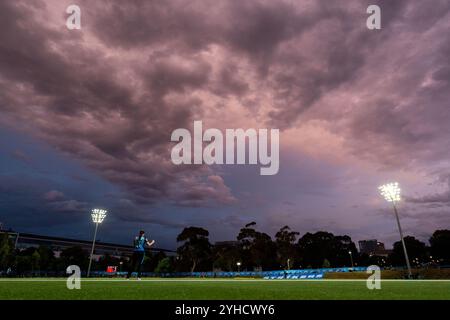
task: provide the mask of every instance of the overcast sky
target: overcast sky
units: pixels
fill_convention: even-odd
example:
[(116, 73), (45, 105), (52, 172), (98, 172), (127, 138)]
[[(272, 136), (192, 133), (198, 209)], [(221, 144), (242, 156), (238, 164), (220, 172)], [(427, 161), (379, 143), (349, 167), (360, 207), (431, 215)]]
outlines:
[[(75, 1), (81, 7), (81, 30), (66, 29), (66, 7), (74, 1), (58, 0), (0, 1), (0, 222), (18, 231), (90, 239), (94, 230), (88, 212), (94, 207), (106, 207), (110, 213), (98, 233), (101, 240), (125, 243), (142, 227), (161, 247), (176, 248), (176, 236), (183, 227), (193, 225), (208, 228), (212, 241), (233, 239), (244, 224), (255, 220), (260, 229), (272, 235), (285, 224), (302, 233), (321, 230), (350, 235), (353, 240), (376, 238), (389, 246), (399, 238), (392, 211), (378, 194), (376, 186), (389, 181), (399, 181), (404, 196), (399, 208), (405, 233), (426, 241), (435, 229), (450, 229), (450, 4), (449, 0), (411, 1), (256, 1)], [(170, 133), (177, 128), (192, 128), (194, 120), (202, 120), (204, 128), (280, 128), (280, 172), (273, 176), (260, 176), (258, 166), (223, 165), (219, 166), (173, 165), (170, 159)], [(378, 4), (381, 8), (382, 30), (369, 30), (366, 26), (368, 4)]]

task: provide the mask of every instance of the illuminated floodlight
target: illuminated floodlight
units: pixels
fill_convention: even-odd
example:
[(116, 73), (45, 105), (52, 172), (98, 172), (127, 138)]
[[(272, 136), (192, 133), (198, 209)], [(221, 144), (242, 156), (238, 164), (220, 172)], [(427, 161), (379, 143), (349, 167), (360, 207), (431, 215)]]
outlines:
[(403, 249), (407, 268), (408, 270), (408, 277), (412, 279), (412, 273), (409, 259), (406, 246), (404, 241), (403, 232), (401, 227), (400, 220), (397, 209), (396, 202), (400, 201), (400, 193), (401, 191), (398, 182), (388, 183), (383, 185), (378, 188), (381, 194), (387, 201), (392, 203), (393, 208), (398, 228)]
[(389, 202), (396, 202), (400, 201), (400, 194), (401, 190), (398, 183), (397, 182), (393, 182), (393, 183), (384, 184), (377, 189), (379, 189), (382, 196)]
[(88, 270), (87, 273), (87, 277), (91, 276), (90, 275), (91, 268), (94, 251), (97, 234), (98, 226), (102, 223), (106, 216), (107, 212), (107, 210), (101, 209), (92, 209), (91, 214), (92, 220), (95, 224), (95, 229), (93, 241), (91, 251), (89, 262)]
[(93, 222), (97, 224), (102, 223), (106, 216), (107, 211), (102, 209), (93, 209), (91, 215)]

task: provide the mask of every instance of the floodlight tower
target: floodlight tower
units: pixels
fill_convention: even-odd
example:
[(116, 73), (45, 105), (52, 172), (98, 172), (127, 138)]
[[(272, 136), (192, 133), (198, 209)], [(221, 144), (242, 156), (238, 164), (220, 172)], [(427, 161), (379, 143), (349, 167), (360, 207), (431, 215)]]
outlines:
[(92, 246), (89, 263), (87, 274), (87, 277), (89, 277), (91, 268), (92, 260), (94, 252), (95, 245), (98, 227), (103, 221), (105, 219), (107, 211), (102, 209), (93, 209), (91, 215), (92, 219), (95, 224), (95, 231)]
[(401, 190), (397, 182), (392, 182), (394, 183), (390, 183), (380, 186), (379, 188), (381, 195), (387, 200), (385, 201), (391, 202), (393, 207), (398, 227), (401, 239), (401, 241), (405, 257), (407, 267), (408, 271), (408, 277), (411, 278), (412, 276), (411, 268), (407, 251), (400, 222), (396, 205), (396, 202), (400, 201), (400, 194)]

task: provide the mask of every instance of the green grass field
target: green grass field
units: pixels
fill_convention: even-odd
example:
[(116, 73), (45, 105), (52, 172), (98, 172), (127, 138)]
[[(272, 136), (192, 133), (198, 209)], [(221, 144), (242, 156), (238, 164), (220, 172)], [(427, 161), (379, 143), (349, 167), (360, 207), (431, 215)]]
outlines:
[(80, 290), (68, 290), (64, 280), (33, 279), (31, 280), (23, 279), (12, 280), (0, 279), (0, 299), (67, 299), (71, 300), (78, 299), (152, 299), (156, 300), (165, 299), (187, 300), (194, 299), (229, 299), (233, 300), (248, 299), (299, 299), (303, 300), (336, 299), (347, 300), (370, 299), (441, 299), (450, 300), (450, 281), (424, 281), (416, 280), (382, 281), (381, 290), (368, 290), (365, 281), (345, 280), (302, 280), (298, 281), (288, 280), (192, 280), (182, 279), (176, 280), (152, 279), (139, 281), (133, 280), (128, 281), (116, 279), (106, 280), (82, 280)]

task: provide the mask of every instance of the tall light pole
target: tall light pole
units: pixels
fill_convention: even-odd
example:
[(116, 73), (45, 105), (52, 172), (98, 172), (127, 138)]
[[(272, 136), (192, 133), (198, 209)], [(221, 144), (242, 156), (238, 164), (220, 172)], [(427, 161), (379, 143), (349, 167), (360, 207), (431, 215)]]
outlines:
[(379, 189), (381, 194), (387, 201), (392, 203), (393, 208), (395, 215), (400, 235), (405, 258), (408, 271), (408, 277), (411, 278), (412, 276), (411, 268), (409, 259), (406, 247), (400, 222), (396, 205), (396, 202), (400, 201), (400, 188), (397, 182), (392, 182), (394, 183), (390, 183), (380, 186)]
[(96, 239), (98, 227), (100, 223), (102, 223), (104, 219), (106, 216), (107, 211), (102, 209), (93, 209), (91, 215), (92, 219), (95, 224), (95, 231), (92, 246), (89, 263), (87, 274), (87, 277), (91, 276), (90, 275), (91, 266), (93, 257)]
[(238, 268), (238, 273), (240, 273), (240, 270), (241, 262), (237, 262), (236, 264)]
[(352, 251), (348, 251), (348, 252), (350, 256), (351, 263), (351, 267), (354, 268), (353, 258), (352, 255)]

